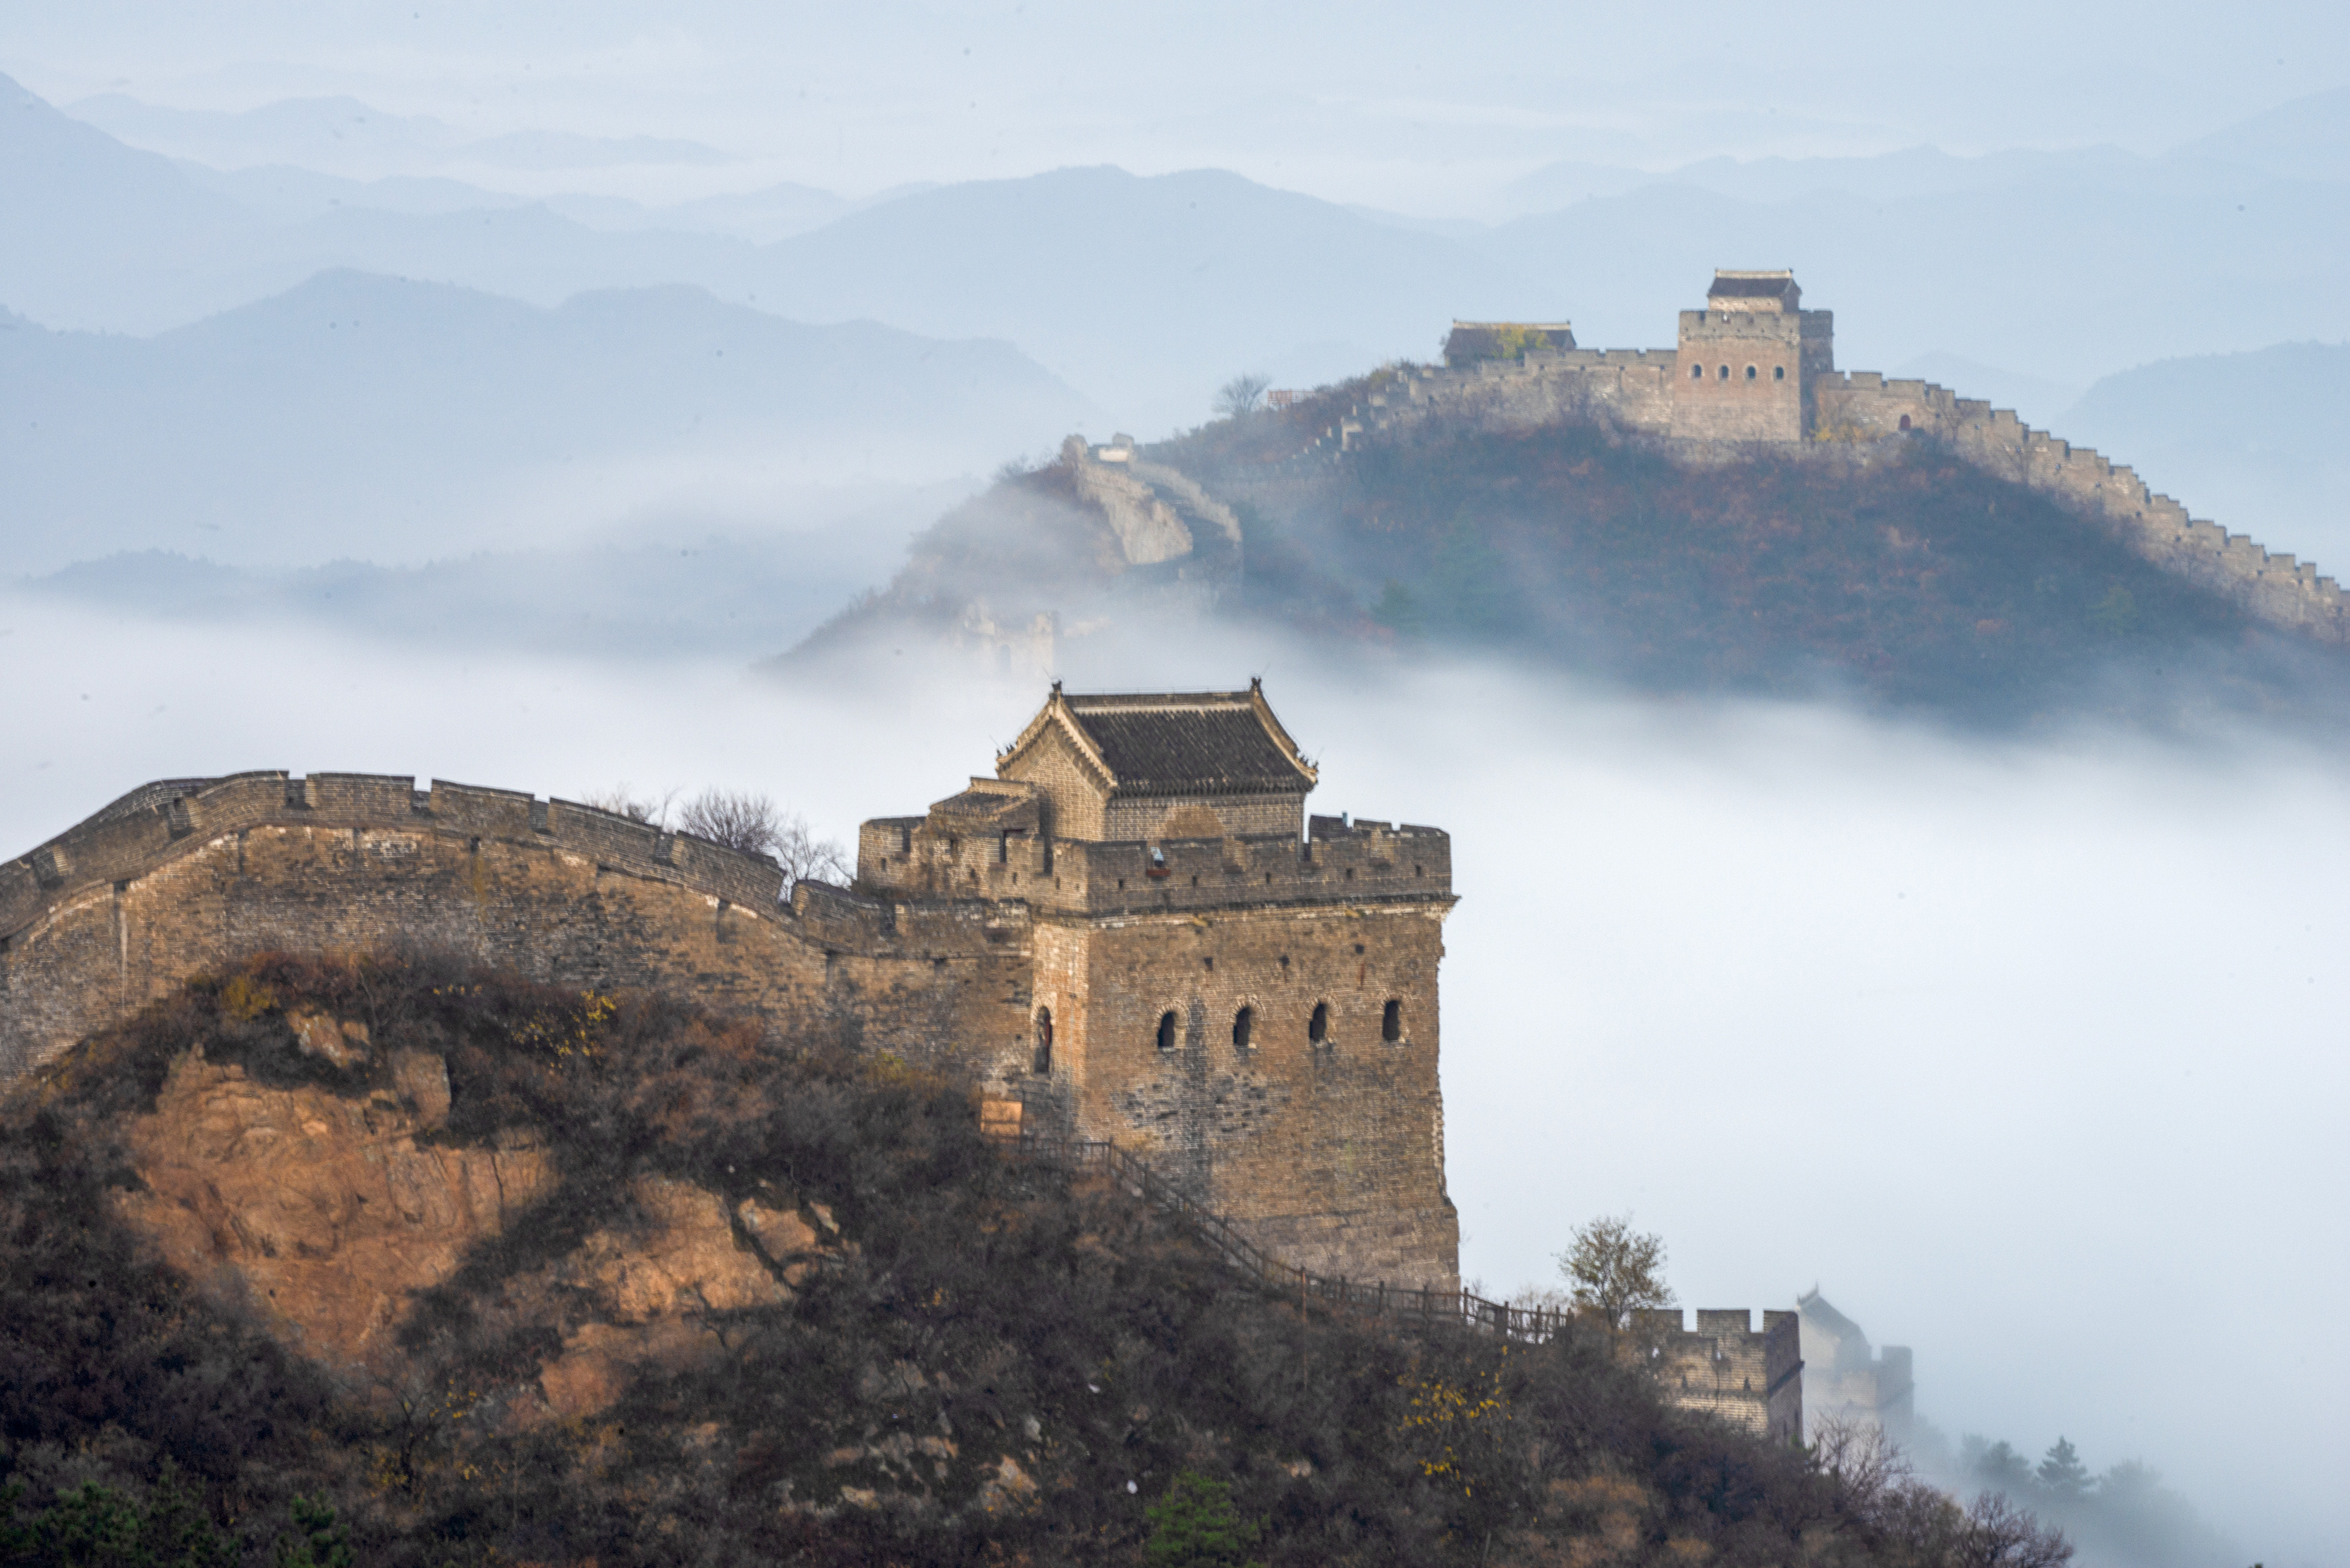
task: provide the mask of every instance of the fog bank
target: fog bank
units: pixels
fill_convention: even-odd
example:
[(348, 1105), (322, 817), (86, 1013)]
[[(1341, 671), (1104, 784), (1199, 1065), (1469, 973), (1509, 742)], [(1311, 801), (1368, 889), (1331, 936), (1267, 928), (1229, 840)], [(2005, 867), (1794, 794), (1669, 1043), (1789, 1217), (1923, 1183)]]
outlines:
[[(1631, 703), (1471, 668), (1329, 674), (1299, 651), (1190, 645), (1108, 672), (1125, 685), (1237, 684), (1259, 669), (1284, 720), (1323, 767), (1316, 809), (1440, 825), (1455, 835), (1459, 908), (1447, 928), (1444, 1063), (1451, 1189), (1463, 1215), (1464, 1272), (1497, 1291), (1544, 1279), (1575, 1223), (1626, 1208), (1672, 1244), (1671, 1279), (1689, 1305), (1782, 1307), (1816, 1282), (1879, 1341), (1917, 1347), (1919, 1410), (1945, 1428), (2007, 1438), (2033, 1453), (2064, 1433), (2095, 1468), (2143, 1458), (2267, 1563), (2313, 1561), (2334, 1543), (2330, 1410), (2305, 1394), (2350, 1375), (2350, 1351), (2306, 1320), (2350, 1283), (2334, 1205), (2350, 1167), (2331, 1119), (2350, 1078), (2332, 1046), (2350, 991), (2336, 956), (2350, 923), (2332, 884), (2350, 848), (2350, 791), (2336, 761), (2264, 742), (2188, 751), (2095, 735), (2005, 751), (1810, 709)], [(623, 780), (644, 791), (715, 784), (766, 791), (844, 838), (861, 816), (918, 810), (987, 763), (1042, 698), (1042, 682), (938, 670), (873, 691), (795, 689), (754, 680), (733, 660), (630, 660), (459, 653), (251, 627), (151, 623), (20, 596), (0, 597), (0, 854), (18, 855), (145, 779), (262, 767), (402, 772), (572, 796)]]

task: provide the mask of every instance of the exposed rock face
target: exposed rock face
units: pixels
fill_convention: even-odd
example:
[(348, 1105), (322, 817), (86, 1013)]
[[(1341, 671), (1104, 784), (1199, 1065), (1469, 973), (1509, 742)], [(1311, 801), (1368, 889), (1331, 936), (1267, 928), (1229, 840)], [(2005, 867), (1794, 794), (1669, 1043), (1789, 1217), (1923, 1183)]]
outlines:
[[(127, 1141), (146, 1190), (124, 1195), (121, 1210), (182, 1271), (248, 1295), (283, 1338), (307, 1355), (347, 1370), (390, 1368), (397, 1357), (391, 1334), (414, 1294), (450, 1279), (472, 1244), (497, 1235), (556, 1179), (550, 1159), (531, 1136), (502, 1135), (499, 1147), (457, 1147), (416, 1140), (447, 1121), (452, 1094), (444, 1061), (431, 1053), (400, 1049), (386, 1058), (393, 1086), (357, 1099), (317, 1086), (276, 1088), (193, 1052), (174, 1064), (152, 1113), (132, 1126)], [(684, 1181), (654, 1177), (629, 1190), (642, 1224), (602, 1229), (516, 1293), (536, 1310), (559, 1312), (584, 1294), (597, 1317), (564, 1323), (563, 1352), (541, 1370), (546, 1409), (565, 1418), (608, 1407), (641, 1366), (681, 1364), (718, 1347), (705, 1315), (784, 1303), (821, 1251), (817, 1224), (790, 1209), (749, 1199), (730, 1213), (721, 1196)], [(286, 1018), (303, 1054), (347, 1067), (365, 1064), (370, 1051), (365, 1028), (305, 1011)]]
[(348, 1069), (362, 1064), (368, 1058), (370, 1047), (369, 1025), (359, 1022), (338, 1022), (317, 1011), (297, 1010), (287, 1014), (286, 1022), (296, 1033), (297, 1044), (304, 1054), (328, 1062), (338, 1068)]
[[(214, 1064), (194, 1052), (173, 1065), (152, 1114), (133, 1124), (128, 1143), (147, 1189), (123, 1198), (125, 1218), (154, 1237), (169, 1262), (200, 1280), (232, 1272), (287, 1339), (314, 1358), (349, 1367), (381, 1351), (411, 1293), (445, 1281), (473, 1241), (498, 1233), (551, 1179), (551, 1163), (540, 1148), (419, 1147), (415, 1137), (445, 1118), (450, 1098), (440, 1058), (404, 1053), (395, 1071), (402, 1094), (380, 1091), (363, 1100), (342, 1097), (318, 1087), (280, 1089), (252, 1082), (238, 1065)], [(309, 1033), (342, 1050), (365, 1049), (333, 1021), (317, 1019)]]
[[(589, 1237), (569, 1262), (578, 1281), (598, 1291), (617, 1321), (640, 1323), (689, 1312), (720, 1312), (781, 1303), (789, 1294), (757, 1256), (738, 1245), (721, 1198), (704, 1189), (672, 1179), (652, 1179), (636, 1183), (632, 1195), (652, 1226), (644, 1235), (602, 1231)], [(813, 1241), (813, 1230), (794, 1219), (798, 1233)]]
[[(792, 1293), (756, 1255), (739, 1245), (720, 1197), (692, 1184), (658, 1177), (636, 1182), (631, 1194), (648, 1226), (643, 1231), (598, 1231), (556, 1269), (563, 1282), (590, 1290), (610, 1321), (584, 1322), (565, 1336), (562, 1355), (541, 1369), (540, 1386), (550, 1409), (564, 1419), (592, 1414), (617, 1400), (632, 1372), (646, 1363), (677, 1365), (717, 1351), (718, 1338), (700, 1323), (704, 1314), (781, 1303)], [(771, 1260), (793, 1257), (814, 1247), (815, 1231), (795, 1215), (750, 1201), (741, 1206), (745, 1230)]]

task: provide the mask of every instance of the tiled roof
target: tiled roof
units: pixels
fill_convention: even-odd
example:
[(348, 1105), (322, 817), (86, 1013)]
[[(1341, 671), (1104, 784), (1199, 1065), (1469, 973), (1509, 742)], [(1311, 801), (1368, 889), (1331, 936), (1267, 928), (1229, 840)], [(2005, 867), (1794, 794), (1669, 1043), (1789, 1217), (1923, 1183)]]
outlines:
[(1141, 695), (1069, 695), (1063, 699), (1066, 712), (1111, 773), (1118, 793), (1140, 794), (1302, 793), (1313, 787), (1314, 774), (1290, 750), (1286, 739), (1253, 691)]
[(1780, 275), (1749, 276), (1717, 276), (1709, 290), (1709, 298), (1783, 298), (1796, 288), (1793, 276)]

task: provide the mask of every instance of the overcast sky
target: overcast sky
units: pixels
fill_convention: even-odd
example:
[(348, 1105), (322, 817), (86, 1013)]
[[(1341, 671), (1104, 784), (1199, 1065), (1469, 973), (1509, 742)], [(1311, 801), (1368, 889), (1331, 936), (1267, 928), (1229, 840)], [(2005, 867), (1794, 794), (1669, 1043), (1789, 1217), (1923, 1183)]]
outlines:
[(1951, 151), (2109, 143), (2148, 152), (2350, 78), (2341, 7), (2313, 0), (2212, 7), (1996, 0), (1959, 10), (1877, 4), (1620, 5), (1360, 4), (1275, 6), (1234, 3), (1110, 7), (1056, 3), (784, 5), (690, 0), (660, 7), (560, 0), (459, 6), (426, 0), (190, 5), (151, 0), (97, 0), (71, 6), (16, 7), (0, 38), (0, 67), (56, 102), (110, 90), (172, 106), (242, 109), (287, 97), (339, 94), (489, 133), (525, 129), (698, 139), (737, 156), (738, 165), (669, 171), (679, 194), (787, 178), (858, 194), (905, 182), (1022, 174), (1069, 163), (1115, 162), (1143, 173), (1211, 164), (1325, 196), (1432, 213), (1474, 208), (1473, 192), (1555, 159), (1663, 166), (1699, 156), (1875, 152), (1927, 141)]

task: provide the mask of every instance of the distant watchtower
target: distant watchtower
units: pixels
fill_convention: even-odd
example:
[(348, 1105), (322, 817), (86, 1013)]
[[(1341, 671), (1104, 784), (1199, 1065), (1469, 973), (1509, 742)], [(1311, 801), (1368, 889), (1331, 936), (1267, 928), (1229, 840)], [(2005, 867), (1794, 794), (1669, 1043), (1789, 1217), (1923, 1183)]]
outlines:
[(1814, 380), (1833, 369), (1833, 313), (1801, 309), (1801, 290), (1791, 271), (1717, 270), (1704, 309), (1680, 312), (1670, 431), (1675, 438), (1722, 441), (1799, 442), (1814, 423)]
[(1243, 691), (1052, 695), (986, 776), (913, 816), (869, 820), (859, 834), (859, 887), (895, 908), (901, 929), (937, 919), (1027, 929), (1026, 982), (1011, 1000), (1018, 1034), (988, 1037), (980, 1062), (987, 1092), (1025, 1128), (1106, 1139), (1141, 1153), (1284, 1262), (1363, 1280), (1450, 1289), (1458, 1285), (1458, 1218), (1444, 1189), (1438, 978), (1443, 921), (1453, 904), (1449, 836), (1435, 828), (1305, 815), (1317, 777), (1254, 683)]

